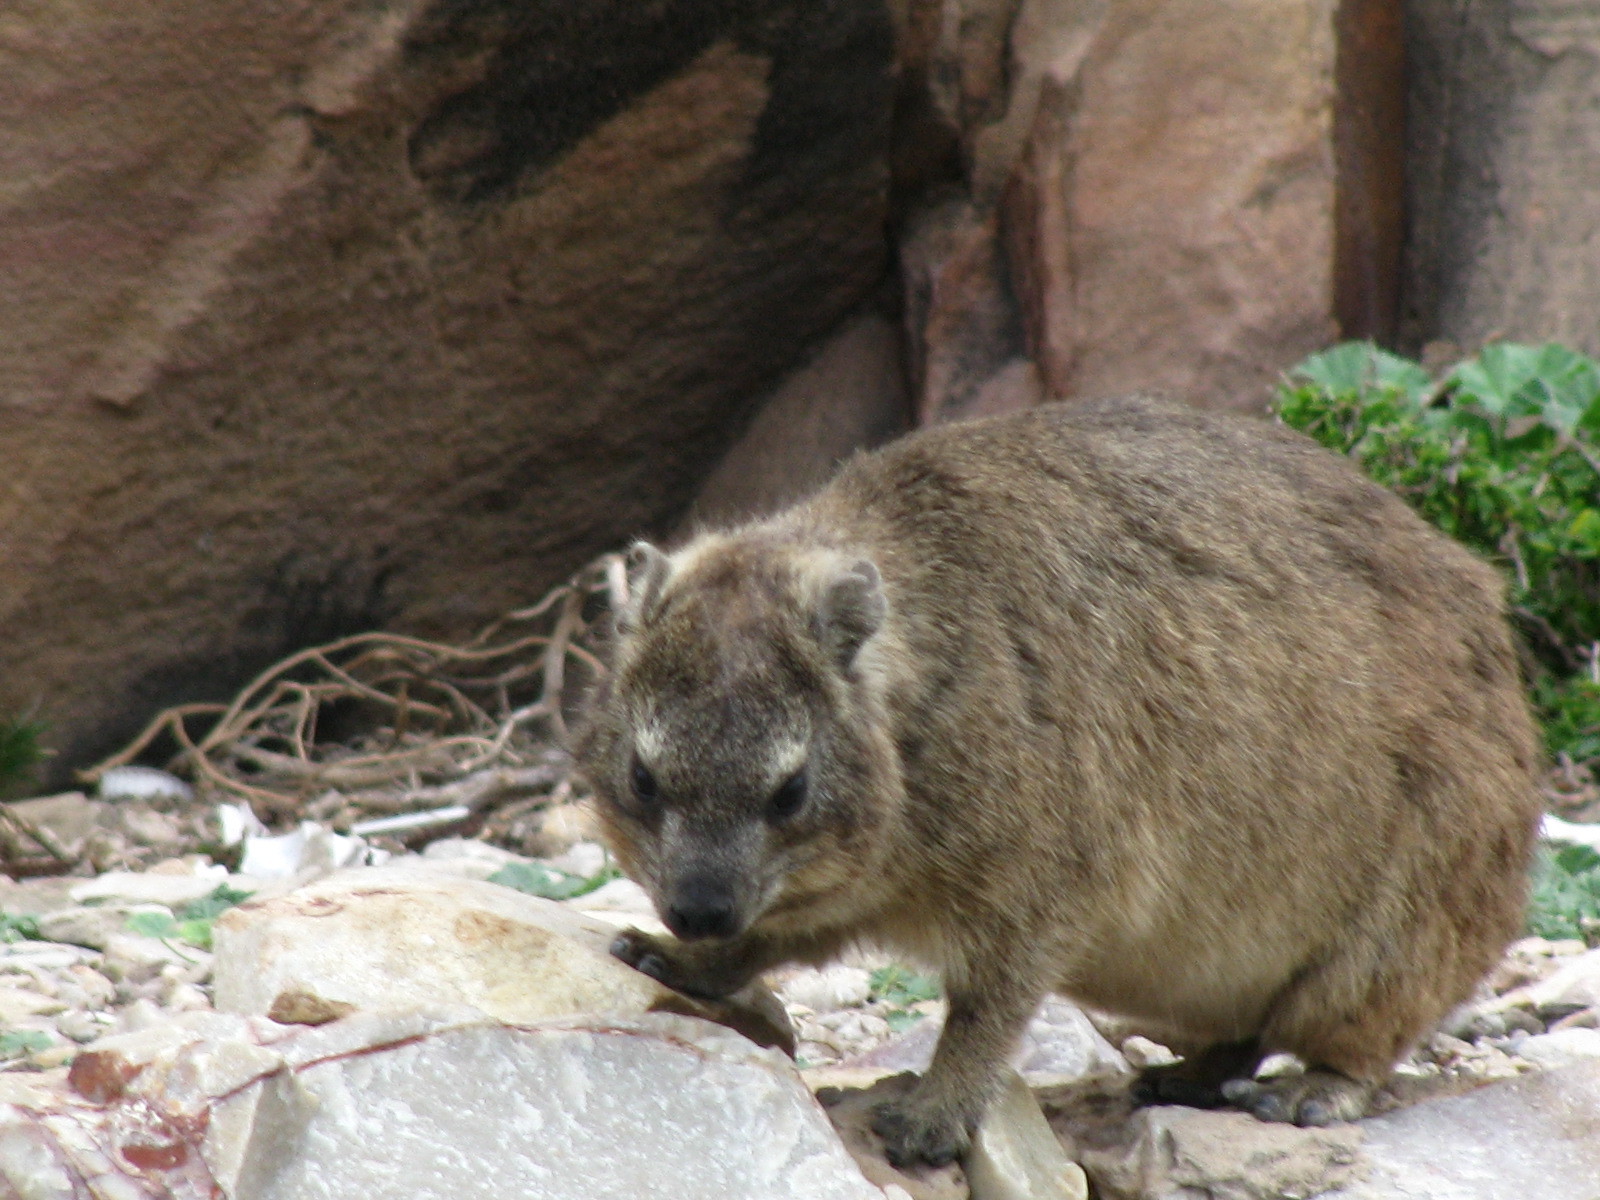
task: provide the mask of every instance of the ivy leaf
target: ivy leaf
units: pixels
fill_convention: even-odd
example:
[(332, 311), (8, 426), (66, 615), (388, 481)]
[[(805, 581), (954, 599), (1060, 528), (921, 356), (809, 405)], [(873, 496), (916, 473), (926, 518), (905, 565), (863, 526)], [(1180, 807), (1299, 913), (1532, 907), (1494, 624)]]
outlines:
[[(1449, 377), (1459, 401), (1473, 403), (1497, 417), (1531, 416), (1563, 436), (1572, 437), (1600, 402), (1600, 365), (1581, 353), (1552, 342), (1537, 346), (1509, 343), (1487, 346), (1477, 358), (1460, 364)], [(1508, 429), (1507, 437), (1519, 436)]]
[(177, 939), (190, 946), (207, 951), (212, 949), (212, 936), (213, 918), (196, 918), (182, 921), (177, 924), (175, 932)]
[(1567, 530), (1568, 536), (1595, 557), (1600, 559), (1600, 508), (1584, 508), (1575, 516)]
[(1457, 400), (1475, 404), (1496, 417), (1504, 417), (1519, 411), (1519, 396), (1539, 372), (1540, 348), (1514, 343), (1497, 343), (1484, 348), (1478, 357), (1459, 364), (1449, 377)]
[(1588, 845), (1575, 844), (1562, 847), (1555, 854), (1555, 861), (1561, 869), (1572, 875), (1582, 874), (1600, 867), (1600, 852)]
[(210, 920), (250, 898), (253, 893), (237, 890), (224, 883), (206, 896), (188, 903), (181, 908), (179, 916), (185, 920)]
[(1415, 363), (1383, 350), (1370, 341), (1344, 343), (1304, 360), (1291, 371), (1291, 378), (1300, 379), (1335, 393), (1362, 393), (1370, 389), (1386, 389), (1400, 392), (1412, 403), (1418, 402), (1433, 384), (1427, 372)]
[(39, 941), (43, 939), (35, 917), (24, 915), (15, 915), (0, 911), (0, 943), (11, 943), (21, 941)]

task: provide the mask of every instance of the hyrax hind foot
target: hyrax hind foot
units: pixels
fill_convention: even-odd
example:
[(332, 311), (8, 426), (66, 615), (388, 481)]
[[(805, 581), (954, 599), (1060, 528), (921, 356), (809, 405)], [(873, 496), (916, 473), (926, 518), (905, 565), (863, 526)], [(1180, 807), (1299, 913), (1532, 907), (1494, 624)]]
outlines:
[(1228, 1102), (1264, 1121), (1296, 1124), (1302, 1126), (1324, 1126), (1358, 1119), (1368, 1112), (1374, 1088), (1331, 1070), (1315, 1067), (1300, 1075), (1263, 1080), (1237, 1079), (1222, 1084), (1221, 1092)]
[(967, 1151), (977, 1118), (965, 1112), (925, 1098), (919, 1100), (916, 1075), (906, 1073), (893, 1080), (904, 1088), (901, 1097), (878, 1105), (872, 1124), (873, 1131), (884, 1139), (886, 1159), (898, 1169), (924, 1162), (933, 1167), (945, 1166)]

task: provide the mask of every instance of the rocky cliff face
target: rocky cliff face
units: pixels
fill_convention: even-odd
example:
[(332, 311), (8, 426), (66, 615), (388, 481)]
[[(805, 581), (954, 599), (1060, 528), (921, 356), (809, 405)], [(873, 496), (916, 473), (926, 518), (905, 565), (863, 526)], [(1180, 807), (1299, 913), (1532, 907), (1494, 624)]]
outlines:
[(1407, 5), (1410, 120), (1407, 141), (1408, 198), (1412, 216), (1403, 283), (1406, 300), (1401, 341), (1414, 351), (1436, 340), (1469, 351), (1486, 340), (1562, 341), (1591, 354), (1600, 354), (1600, 106), (1600, 6), (1581, 0), (1417, 0)]
[(1161, 387), (1209, 404), (1260, 410), (1278, 371), (1339, 333), (1379, 331), (1392, 315), (1399, 0), (661, 0), (339, 0), (271, 6), (162, 0), (130, 7), (97, 0), (67, 8), (27, 3), (0, 22), (0, 697), (0, 717), (37, 707), (66, 768), (110, 747), (163, 703), (219, 697), (286, 650), (370, 625), (459, 637), (628, 537), (778, 505), (825, 476), (840, 456), (907, 427), (1084, 394)]
[(682, 509), (761, 393), (883, 277), (893, 36), (887, 12), (852, 0), (752, 3), (326, 3), (274, 6), (165, 0), (146, 5), (29, 6), (0, 26), (0, 127), (6, 129), (0, 223), (0, 475), (0, 714), (39, 704), (67, 761), (105, 747), (160, 703), (218, 693), (289, 647), (374, 623), (459, 635), (532, 594), (605, 547), (664, 524)]

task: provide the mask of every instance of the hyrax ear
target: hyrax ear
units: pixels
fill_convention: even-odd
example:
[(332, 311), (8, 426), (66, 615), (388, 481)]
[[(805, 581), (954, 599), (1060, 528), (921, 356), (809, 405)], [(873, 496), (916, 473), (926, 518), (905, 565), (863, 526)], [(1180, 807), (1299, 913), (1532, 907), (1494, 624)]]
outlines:
[(646, 541), (638, 541), (630, 548), (625, 559), (627, 594), (623, 605), (613, 613), (618, 632), (630, 632), (636, 629), (646, 620), (657, 603), (670, 572), (670, 565), (667, 557), (658, 549)]
[(848, 569), (833, 576), (825, 586), (816, 616), (816, 624), (819, 638), (841, 669), (849, 669), (862, 645), (880, 628), (886, 614), (886, 604), (879, 571), (871, 561), (861, 560)]

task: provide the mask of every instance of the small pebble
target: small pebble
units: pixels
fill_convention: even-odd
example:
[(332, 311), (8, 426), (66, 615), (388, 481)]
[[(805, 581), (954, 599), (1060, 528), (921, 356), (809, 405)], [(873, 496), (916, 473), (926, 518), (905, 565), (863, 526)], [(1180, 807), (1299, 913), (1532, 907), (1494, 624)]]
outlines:
[(1120, 1050), (1131, 1066), (1138, 1070), (1167, 1065), (1180, 1061), (1177, 1056), (1167, 1047), (1143, 1036), (1133, 1035), (1123, 1040)]
[(1570, 1014), (1551, 1024), (1549, 1031), (1553, 1033), (1575, 1028), (1591, 1029), (1600, 1028), (1600, 1008), (1591, 1007)]
[(179, 982), (170, 987), (162, 998), (163, 1007), (177, 1011), (192, 1011), (207, 1010), (212, 1007), (210, 999), (199, 987), (191, 983)]
[(115, 997), (115, 985), (101, 973), (84, 964), (75, 964), (67, 969), (64, 978), (86, 997), (83, 1007), (96, 1010), (110, 1007)]
[(108, 1014), (97, 1014), (79, 1010), (73, 1010), (59, 1015), (56, 1019), (56, 1028), (66, 1037), (79, 1044), (91, 1042), (106, 1034), (112, 1028), (113, 1018)]

